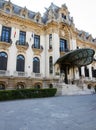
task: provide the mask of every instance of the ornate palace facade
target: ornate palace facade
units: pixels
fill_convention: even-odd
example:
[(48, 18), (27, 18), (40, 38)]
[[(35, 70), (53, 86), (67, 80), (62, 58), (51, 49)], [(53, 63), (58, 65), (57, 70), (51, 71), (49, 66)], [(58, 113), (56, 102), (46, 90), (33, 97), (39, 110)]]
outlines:
[[(19, 6), (15, 5), (9, 1), (0, 0), (0, 89), (7, 89), (26, 88), (35, 87), (39, 88), (46, 87), (54, 87), (53, 84), (57, 83), (60, 78), (62, 71), (59, 65), (55, 64), (58, 59), (59, 58), (69, 52), (73, 50), (75, 50), (79, 48), (90, 48), (94, 50), (96, 56), (96, 39), (94, 39), (91, 35), (84, 31), (79, 30), (76, 28), (72, 17), (71, 17), (67, 7), (65, 4), (60, 7), (57, 6), (52, 3), (48, 9), (46, 9), (45, 13), (42, 17), (39, 12), (33, 12), (29, 10), (25, 7), (26, 8), (22, 8)], [(86, 66), (78, 67), (74, 67), (74, 73), (72, 67), (68, 67), (67, 77), (68, 77), (67, 81), (69, 81), (66, 83), (71, 84), (73, 80), (75, 82), (74, 83), (78, 81), (83, 74), (85, 80), (87, 84), (91, 84), (96, 85), (96, 60), (94, 55), (94, 59), (92, 63)]]

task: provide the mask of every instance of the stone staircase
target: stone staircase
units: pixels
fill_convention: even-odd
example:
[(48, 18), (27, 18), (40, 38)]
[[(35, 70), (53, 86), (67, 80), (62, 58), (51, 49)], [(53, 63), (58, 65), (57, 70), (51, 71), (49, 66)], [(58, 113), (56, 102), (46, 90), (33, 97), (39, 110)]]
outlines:
[(57, 91), (57, 95), (82, 95), (91, 94), (95, 93), (95, 92), (94, 88), (88, 89), (86, 85), (84, 83), (83, 90), (81, 87), (77, 86), (74, 84), (75, 85), (71, 84), (59, 83), (58, 84)]

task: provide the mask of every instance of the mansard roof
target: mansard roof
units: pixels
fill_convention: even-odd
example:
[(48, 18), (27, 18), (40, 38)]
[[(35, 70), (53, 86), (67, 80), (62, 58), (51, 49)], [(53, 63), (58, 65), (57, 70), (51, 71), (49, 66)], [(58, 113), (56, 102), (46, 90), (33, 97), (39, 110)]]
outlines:
[[(52, 20), (58, 22), (63, 23), (69, 26), (72, 26), (74, 29), (75, 27), (73, 20), (73, 17), (70, 16), (70, 12), (69, 12), (67, 7), (66, 4), (61, 5), (61, 7), (59, 7), (56, 5), (52, 3), (51, 4), (48, 8), (45, 8), (45, 12), (43, 16), (40, 16), (42, 15), (38, 12), (34, 12), (29, 10), (25, 7), (24, 8), (14, 4), (9, 0), (9, 1), (4, 0), (0, 0), (0, 10), (7, 11), (5, 10), (9, 5), (9, 10), (11, 7), (11, 13), (20, 17), (22, 17), (26, 19), (27, 17), (29, 20), (33, 20), (32, 21), (44, 24), (46, 24), (52, 21)], [(81, 40), (86, 40), (90, 42), (96, 42), (96, 39), (93, 39), (91, 34), (88, 33), (82, 30), (79, 30), (77, 29), (78, 38), (83, 39)]]
[(96, 39), (93, 38), (91, 34), (82, 30), (77, 30), (79, 38), (85, 41), (94, 42), (96, 42)]
[[(59, 16), (59, 10), (61, 9), (65, 9), (66, 11), (67, 7), (64, 3), (61, 7), (61, 8), (52, 3), (51, 4), (48, 8), (47, 7), (45, 12), (43, 16), (44, 17), (41, 17), (43, 23), (46, 23), (48, 19), (49, 16), (50, 18), (52, 14), (52, 17), (55, 17), (53, 18), (57, 20)], [(20, 11), (24, 9), (26, 7), (23, 8), (17, 5), (16, 5), (9, 1), (3, 0), (1, 0), (0, 3), (0, 9), (4, 9), (4, 5), (10, 3), (8, 4), (12, 5), (13, 9), (12, 7), (12, 13), (14, 13), (16, 15), (20, 16), (20, 14), (21, 16)], [(26, 8), (26, 9), (28, 13), (27, 17), (30, 19), (34, 19), (34, 18), (37, 13), (38, 12), (35, 12), (31, 11)], [(72, 20), (70, 16), (69, 16), (68, 16), (70, 23)]]

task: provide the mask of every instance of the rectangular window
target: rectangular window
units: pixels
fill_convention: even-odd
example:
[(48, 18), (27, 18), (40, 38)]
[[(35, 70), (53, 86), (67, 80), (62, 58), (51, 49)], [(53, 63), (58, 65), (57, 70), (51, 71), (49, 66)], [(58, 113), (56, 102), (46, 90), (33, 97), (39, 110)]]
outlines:
[(50, 34), (49, 37), (49, 49), (52, 49), (52, 34)]
[(95, 70), (92, 66), (92, 77), (96, 77), (96, 68)]
[(3, 26), (2, 29), (1, 41), (7, 42), (10, 43), (11, 32), (11, 28), (9, 27), (7, 27)]
[(40, 36), (38, 35), (34, 35), (34, 48), (40, 49)]
[(81, 76), (81, 67), (78, 67), (79, 72), (79, 76)]
[(62, 12), (62, 18), (66, 19), (66, 14), (65, 16)]
[(49, 73), (52, 74), (53, 72), (53, 59), (51, 55), (49, 58)]
[(19, 39), (21, 45), (25, 45), (26, 41), (26, 32), (20, 31), (19, 38)]
[(88, 70), (87, 66), (85, 66), (85, 77), (89, 77), (89, 68)]
[(68, 50), (67, 45), (67, 40), (63, 39), (60, 39), (60, 51), (62, 52), (63, 51), (67, 51)]

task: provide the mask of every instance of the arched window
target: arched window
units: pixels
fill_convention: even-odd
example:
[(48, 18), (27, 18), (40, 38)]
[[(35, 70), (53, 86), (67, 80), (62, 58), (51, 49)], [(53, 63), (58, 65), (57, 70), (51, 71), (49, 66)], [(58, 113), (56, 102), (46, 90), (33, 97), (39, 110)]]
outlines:
[(33, 60), (33, 72), (36, 73), (40, 73), (40, 60), (36, 57), (34, 57)]
[(0, 52), (0, 70), (7, 70), (7, 63), (8, 57), (6, 53), (4, 52)]
[(51, 55), (49, 58), (49, 73), (52, 74), (53, 72), (53, 59)]
[(21, 82), (17, 84), (16, 89), (24, 89), (25, 87), (23, 83)]
[(1, 83), (0, 84), (0, 90), (1, 90), (5, 89), (5, 85)]
[(49, 37), (49, 49), (52, 49), (52, 34), (50, 34)]
[(9, 13), (10, 13), (10, 8), (6, 8), (6, 12)]
[(41, 85), (39, 84), (35, 84), (34, 88), (36, 89), (40, 89), (41, 87)]
[(17, 62), (16, 71), (19, 71), (24, 72), (25, 64), (25, 59), (23, 55), (18, 55), (17, 58)]
[(53, 88), (53, 84), (49, 84), (49, 88)]
[(66, 19), (66, 16), (63, 12), (62, 14), (62, 18), (65, 19)]

